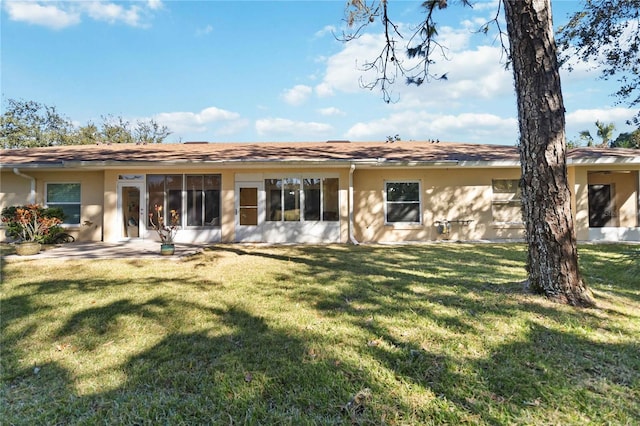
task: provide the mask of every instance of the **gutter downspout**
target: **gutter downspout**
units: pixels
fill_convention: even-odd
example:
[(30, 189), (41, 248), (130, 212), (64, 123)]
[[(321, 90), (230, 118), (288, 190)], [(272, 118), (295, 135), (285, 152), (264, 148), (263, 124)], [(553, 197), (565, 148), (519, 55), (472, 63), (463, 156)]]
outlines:
[(352, 244), (357, 245), (361, 244), (355, 239), (353, 234), (354, 222), (354, 209), (353, 202), (354, 204), (353, 178), (353, 174), (356, 167), (352, 162), (349, 173), (349, 191), (348, 195), (349, 199), (349, 219), (348, 228), (349, 240)]
[(28, 200), (29, 205), (30, 204), (35, 204), (36, 192), (36, 180), (34, 177), (21, 173), (18, 168), (13, 168), (13, 172), (17, 175), (26, 179), (30, 179), (30, 192)]

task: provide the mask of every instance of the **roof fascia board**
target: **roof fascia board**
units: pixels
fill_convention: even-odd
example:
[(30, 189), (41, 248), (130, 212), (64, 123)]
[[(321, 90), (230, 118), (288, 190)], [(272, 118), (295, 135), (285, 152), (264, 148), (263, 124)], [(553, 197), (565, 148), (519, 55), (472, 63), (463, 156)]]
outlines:
[(634, 157), (602, 157), (596, 158), (574, 159), (570, 158), (567, 162), (568, 165), (623, 165), (636, 164), (640, 164), (640, 156), (636, 156)]
[(505, 168), (520, 167), (520, 160), (503, 160), (501, 161), (461, 161), (459, 164), (460, 167), (471, 168)]

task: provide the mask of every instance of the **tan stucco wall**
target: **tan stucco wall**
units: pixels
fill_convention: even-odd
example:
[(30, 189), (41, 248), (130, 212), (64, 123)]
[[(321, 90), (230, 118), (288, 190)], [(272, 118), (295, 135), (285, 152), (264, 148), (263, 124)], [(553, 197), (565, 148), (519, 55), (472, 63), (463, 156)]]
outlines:
[[(35, 203), (44, 204), (45, 183), (81, 183), (81, 214), (80, 225), (64, 225), (65, 230), (72, 235), (79, 241), (99, 241), (101, 237), (103, 212), (103, 172), (73, 172), (63, 171), (49, 172), (27, 171), (22, 170), (23, 173), (36, 179), (36, 192)], [(3, 171), (1, 175), (0, 190), (0, 209), (8, 206), (27, 203), (31, 185), (30, 180), (16, 175), (11, 172)], [(4, 231), (1, 236), (4, 240)]]
[[(428, 241), (444, 239), (459, 240), (506, 239), (520, 239), (524, 237), (523, 225), (493, 224), (492, 207), (492, 179), (519, 179), (520, 168), (455, 168), (416, 168), (402, 169), (380, 168), (356, 168), (353, 174), (354, 192), (354, 238), (361, 242), (377, 242)], [(80, 182), (82, 186), (81, 225), (67, 229), (80, 241), (117, 241), (120, 237), (116, 224), (118, 174), (204, 174), (219, 173), (222, 177), (222, 191), (220, 241), (232, 243), (235, 239), (235, 184), (237, 175), (251, 174), (260, 182), (266, 177), (274, 177), (327, 175), (338, 176), (340, 180), (340, 242), (349, 242), (349, 168), (260, 168), (256, 167), (230, 168), (203, 167), (186, 170), (178, 167), (78, 172), (66, 171), (45, 172), (29, 171), (24, 173), (36, 179), (36, 202), (43, 203), (45, 182)], [(618, 225), (622, 227), (638, 227), (638, 166), (604, 165), (599, 167), (574, 166), (568, 167), (570, 188), (572, 188), (572, 206), (578, 239), (589, 240), (588, 215), (588, 183), (614, 183)], [(421, 185), (422, 209), (422, 223), (418, 225), (385, 225), (384, 220), (384, 181), (419, 181)], [(31, 181), (4, 169), (0, 176), (0, 207), (27, 203)], [(438, 234), (436, 222), (445, 218), (449, 220), (471, 220), (469, 225), (452, 224), (451, 234), (445, 236)], [(602, 174), (588, 174), (592, 171), (606, 171), (614, 173)]]
[(3, 171), (0, 174), (0, 210), (5, 207), (13, 205), (17, 205), (28, 204), (31, 184), (30, 180), (19, 176), (9, 171)]
[[(499, 169), (448, 169), (404, 169), (392, 170), (364, 169), (356, 170), (354, 177), (355, 194), (354, 199), (355, 233), (356, 239), (363, 242), (381, 241), (385, 242), (408, 241), (426, 241), (446, 238), (457, 240), (504, 239), (523, 239), (523, 227), (519, 225), (494, 225), (491, 207), (492, 195), (492, 179), (517, 179), (521, 176), (519, 168)], [(384, 213), (384, 195), (385, 181), (419, 181), (421, 185), (422, 207), (422, 223), (418, 225), (386, 225)], [(452, 224), (451, 234), (444, 237), (437, 232), (436, 221), (443, 220), (471, 220), (470, 225)]]
[(575, 222), (578, 240), (589, 240), (589, 218), (588, 185), (593, 184), (612, 184), (614, 188), (614, 199), (615, 215), (612, 221), (612, 226), (630, 228), (639, 226), (638, 207), (638, 198), (639, 172), (636, 168), (630, 168), (623, 165), (611, 165), (613, 166), (585, 167), (575, 167), (575, 174), (576, 178), (574, 183), (576, 204)]

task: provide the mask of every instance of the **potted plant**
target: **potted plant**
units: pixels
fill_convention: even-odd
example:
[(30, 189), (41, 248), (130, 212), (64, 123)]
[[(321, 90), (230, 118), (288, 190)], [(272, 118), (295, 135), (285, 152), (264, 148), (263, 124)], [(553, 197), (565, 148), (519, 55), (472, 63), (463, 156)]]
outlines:
[(153, 213), (149, 213), (149, 220), (150, 224), (160, 237), (161, 245), (161, 255), (171, 255), (175, 253), (175, 247), (174, 240), (178, 230), (179, 230), (180, 221), (179, 216), (176, 210), (171, 210), (170, 213), (169, 223), (165, 225), (165, 220), (163, 212), (163, 207), (155, 204)]
[(46, 238), (52, 230), (57, 230), (62, 220), (58, 217), (48, 215), (42, 206), (35, 204), (30, 204), (23, 206), (14, 206), (3, 209), (1, 221), (7, 224), (7, 235), (18, 239), (16, 246), (16, 253), (20, 255), (31, 255), (39, 253)]

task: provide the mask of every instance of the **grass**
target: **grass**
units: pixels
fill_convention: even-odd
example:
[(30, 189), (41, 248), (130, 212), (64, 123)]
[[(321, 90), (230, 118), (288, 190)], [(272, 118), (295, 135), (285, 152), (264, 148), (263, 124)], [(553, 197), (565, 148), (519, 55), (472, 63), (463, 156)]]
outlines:
[(443, 424), (530, 425), (636, 424), (640, 416), (640, 286), (637, 260), (626, 258), (630, 245), (589, 245), (580, 247), (583, 272), (598, 300), (598, 309), (576, 310), (523, 292), (525, 246), (444, 244), (419, 246), (292, 246), (280, 247), (220, 245), (182, 261), (153, 260), (85, 261), (32, 260), (5, 262), (2, 267), (0, 416), (5, 424)]

